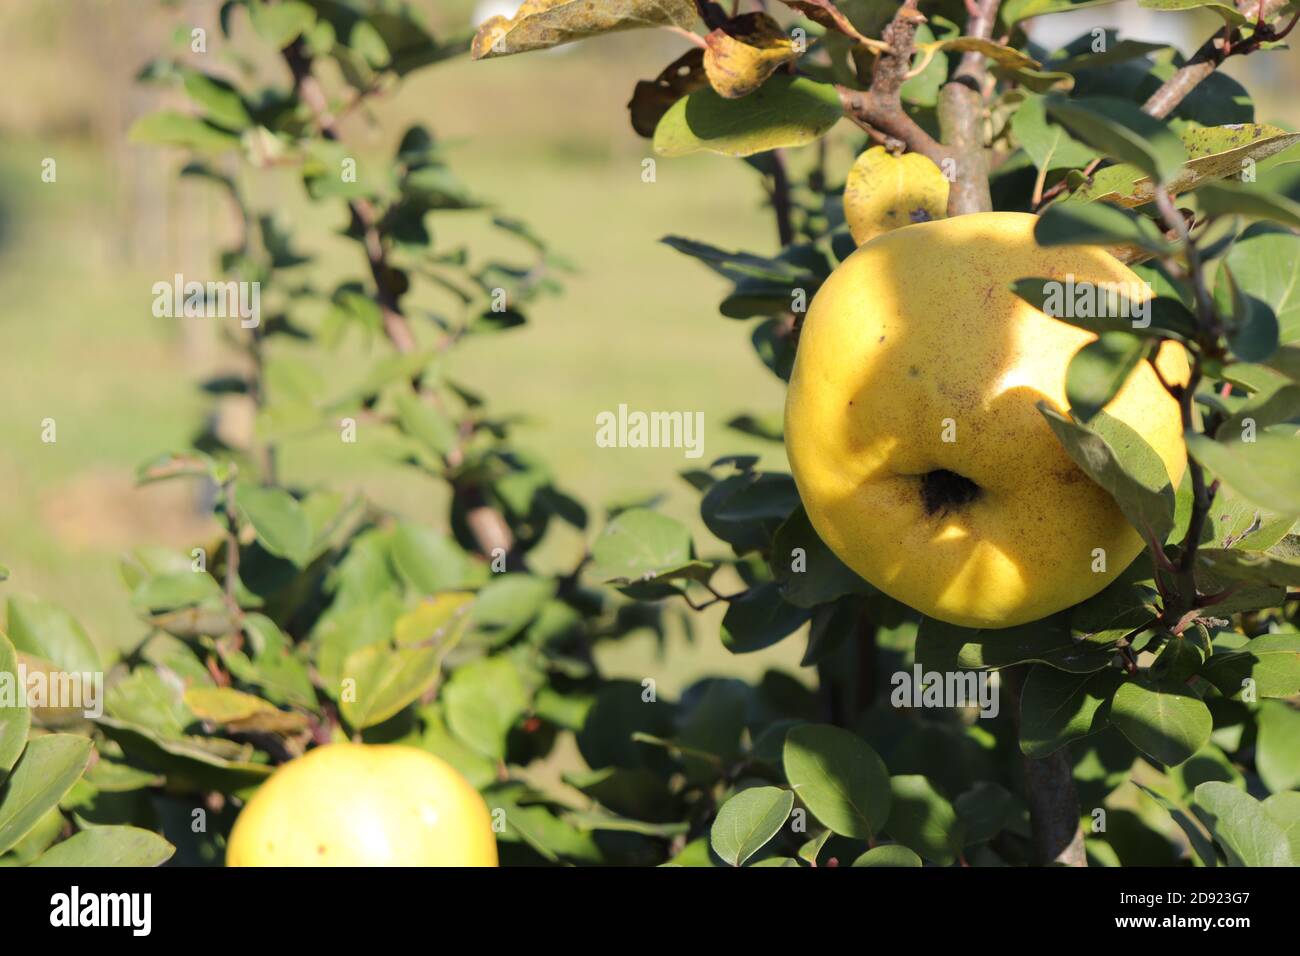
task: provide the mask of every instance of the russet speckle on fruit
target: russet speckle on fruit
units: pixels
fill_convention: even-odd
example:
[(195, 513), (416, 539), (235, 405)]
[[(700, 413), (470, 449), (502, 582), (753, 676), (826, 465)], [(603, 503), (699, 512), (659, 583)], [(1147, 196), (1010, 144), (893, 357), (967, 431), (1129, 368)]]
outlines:
[[(1009, 289), (1016, 279), (1039, 277), (1141, 286), (1139, 277), (1100, 247), (1039, 247), (1033, 237), (1034, 215), (1001, 212), (975, 214), (902, 227), (868, 242), (839, 266), (815, 296), (803, 324), (786, 404), (785, 435), (792, 472), (811, 522), (826, 544), (851, 568), (880, 590), (936, 619), (969, 627), (1005, 628), (1044, 617), (1094, 595), (1122, 572), (1144, 546), (1111, 497), (1084, 475), (1065, 452), (1036, 405), (1066, 411), (1065, 379), (1070, 359), (1096, 335), (1038, 312)], [(1142, 362), (1104, 411), (1139, 433), (1160, 456), (1176, 488), (1186, 464), (1179, 410), (1150, 367)], [(1167, 381), (1186, 382), (1189, 373), (1182, 347), (1166, 342), (1156, 361)], [(1105, 554), (1105, 571), (1097, 571), (1097, 548)]]

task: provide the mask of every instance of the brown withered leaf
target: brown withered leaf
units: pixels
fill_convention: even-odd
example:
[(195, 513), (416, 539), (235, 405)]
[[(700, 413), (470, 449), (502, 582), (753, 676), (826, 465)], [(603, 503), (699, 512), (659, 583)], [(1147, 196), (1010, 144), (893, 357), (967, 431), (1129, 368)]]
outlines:
[(689, 28), (698, 22), (698, 14), (694, 0), (525, 0), (513, 18), (495, 16), (483, 23), (473, 41), (471, 49), (473, 59), (483, 59), (548, 48), (602, 34), (633, 29), (674, 26)]
[(693, 47), (663, 70), (654, 81), (638, 81), (628, 106), (632, 125), (637, 134), (646, 138), (652, 138), (660, 119), (677, 100), (707, 85), (708, 81), (704, 69), (704, 49)]
[(831, 0), (781, 0), (785, 5), (797, 11), (815, 23), (829, 30), (834, 30), (862, 44), (872, 47), (881, 46), (881, 42), (867, 37), (860, 33)]
[(709, 83), (720, 96), (729, 99), (741, 98), (759, 88), (774, 72), (798, 57), (793, 42), (776, 21), (765, 13), (752, 13), (733, 18), (725, 26), (714, 30), (707, 36), (703, 64)]

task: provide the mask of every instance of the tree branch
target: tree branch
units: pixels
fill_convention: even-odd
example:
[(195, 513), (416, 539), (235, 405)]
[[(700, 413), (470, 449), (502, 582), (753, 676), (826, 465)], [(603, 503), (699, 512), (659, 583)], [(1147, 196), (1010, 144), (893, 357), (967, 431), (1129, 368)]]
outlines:
[(1196, 86), (1210, 75), (1230, 56), (1247, 54), (1259, 48), (1259, 44), (1284, 37), (1296, 23), (1294, 17), (1286, 27), (1279, 30), (1267, 22), (1287, 4), (1288, 0), (1237, 0), (1236, 6), (1241, 13), (1255, 17), (1254, 33), (1248, 38), (1244, 38), (1240, 28), (1225, 28), (1210, 38), (1166, 81), (1151, 95), (1143, 106), (1144, 111), (1157, 118), (1165, 118), (1186, 98)]
[[(955, 178), (950, 186), (948, 214), (952, 216), (992, 210), (988, 179), (988, 166), (983, 133), (983, 83), (986, 72), (986, 57), (978, 52), (969, 51), (964, 53), (952, 78), (940, 91), (938, 114), (943, 141), (955, 163)], [(971, 13), (965, 35), (990, 39), (1000, 0), (971, 0), (968, 4)]]
[[(1063, 748), (1042, 759), (1023, 757), (1026, 800), (1029, 804), (1035, 864), (1045, 866), (1056, 864), (1074, 867), (1087, 867), (1082, 830), (1079, 825), (1080, 809), (1067, 748)], [(1002, 687), (1011, 708), (1018, 738), (1021, 718), (1020, 707), (1021, 694), (1028, 667), (1020, 665), (1001, 671)]]
[[(396, 272), (388, 262), (380, 215), (369, 200), (361, 198), (348, 201), (355, 231), (361, 235), (387, 337), (398, 352), (407, 353), (414, 351), (417, 343), (408, 321), (400, 307)], [(508, 522), (488, 501), (483, 488), (476, 483), (454, 479), (449, 479), (452, 486), (453, 500), (464, 509), (467, 524), (481, 554), (490, 558), (497, 550), (506, 554), (508, 567), (519, 567), (523, 562), (514, 550), (514, 537)], [(336, 142), (340, 141), (336, 120), (330, 110), (327, 96), (312, 71), (312, 59), (300, 40), (296, 40), (281, 51), (293, 78), (295, 91), (311, 113), (314, 124), (324, 138)]]
[(908, 74), (915, 47), (916, 27), (926, 19), (916, 8), (918, 0), (905, 0), (883, 33), (883, 39), (890, 49), (877, 57), (873, 70), (870, 87), (866, 92), (837, 85), (844, 111), (852, 120), (878, 134), (892, 150), (898, 151), (904, 148), (925, 155), (939, 166), (950, 153), (914, 121), (902, 108), (900, 92)]

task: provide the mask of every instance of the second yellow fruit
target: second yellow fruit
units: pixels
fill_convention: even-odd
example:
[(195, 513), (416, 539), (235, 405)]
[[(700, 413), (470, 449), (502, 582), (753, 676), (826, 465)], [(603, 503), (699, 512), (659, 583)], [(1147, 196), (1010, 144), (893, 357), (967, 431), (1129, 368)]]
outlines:
[(452, 766), (426, 751), (402, 745), (367, 745), (339, 743), (319, 747), (279, 768), (256, 792), (237, 818), (228, 843), (227, 866), (497, 866), (497, 848), (490, 815), (483, 798)]

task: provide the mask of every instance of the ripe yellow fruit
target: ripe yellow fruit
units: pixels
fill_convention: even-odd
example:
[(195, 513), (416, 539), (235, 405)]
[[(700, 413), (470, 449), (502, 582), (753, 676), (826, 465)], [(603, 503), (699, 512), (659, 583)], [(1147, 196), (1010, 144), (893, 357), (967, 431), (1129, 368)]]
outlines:
[(227, 866), (497, 866), (497, 849), (488, 808), (479, 793), (450, 765), (426, 751), (402, 745), (366, 745), (338, 743), (319, 747), (281, 767), (259, 788), (238, 817), (228, 842)]
[[(1066, 410), (1065, 379), (1070, 358), (1095, 335), (1043, 314), (1010, 292), (1010, 282), (1026, 277), (1141, 285), (1134, 273), (1099, 247), (1038, 247), (1032, 234), (1036, 217), (1018, 213), (983, 213), (906, 226), (870, 241), (838, 267), (814, 298), (803, 325), (785, 407), (785, 439), (793, 475), (812, 524), (827, 545), (861, 577), (891, 596), (939, 620), (970, 627), (1004, 628), (1044, 617), (1094, 595), (1121, 573), (1144, 546), (1112, 499), (1071, 461), (1035, 404)], [(1146, 364), (1141, 364), (1105, 411), (1141, 434), (1163, 460), (1175, 488), (1187, 464), (1178, 407)], [(1166, 380), (1185, 383), (1189, 372), (1183, 348), (1167, 342), (1156, 360)], [(1105, 571), (1095, 571), (1098, 548), (1104, 549)]]

